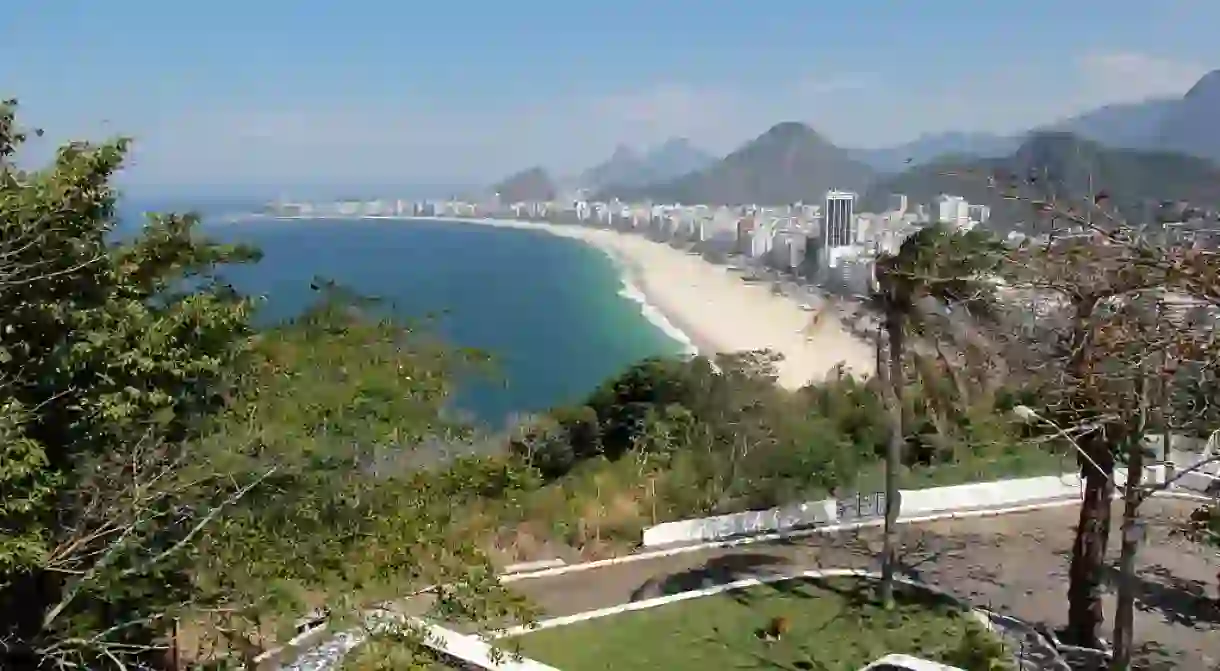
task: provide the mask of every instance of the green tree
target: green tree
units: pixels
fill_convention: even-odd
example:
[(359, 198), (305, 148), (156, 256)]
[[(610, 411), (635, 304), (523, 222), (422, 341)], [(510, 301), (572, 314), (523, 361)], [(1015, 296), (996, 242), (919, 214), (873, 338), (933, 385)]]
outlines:
[(63, 147), (45, 171), (23, 171), (13, 162), (24, 137), (15, 124), (15, 103), (0, 105), (0, 315), (0, 395), (6, 444), (0, 546), (0, 599), (6, 668), (25, 668), (49, 662), (91, 664), (109, 655), (141, 660), (155, 654), (154, 638), (165, 624), (141, 608), (147, 601), (176, 602), (189, 587), (179, 570), (189, 557), (184, 549), (202, 516), (183, 514), (193, 506), (174, 467), (188, 456), (177, 446), (193, 438), (222, 407), (224, 394), (234, 383), (232, 372), (250, 355), (249, 303), (208, 279), (216, 263), (249, 260), (245, 250), (200, 244), (190, 237), (191, 217), (153, 217), (141, 238), (119, 246), (107, 243), (114, 224), (114, 197), (108, 183), (127, 149), (125, 139), (99, 145), (76, 143)]
[(870, 298), (871, 305), (880, 318), (888, 349), (885, 369), (877, 371), (885, 381), (890, 426), (885, 459), (886, 514), (882, 559), (881, 597), (886, 604), (892, 603), (894, 565), (896, 558), (896, 526), (899, 510), (897, 474), (907, 436), (904, 393), (909, 377), (904, 362), (906, 358), (919, 355), (919, 346), (907, 347), (910, 338), (938, 344), (947, 333), (953, 333), (952, 325), (989, 316), (993, 309), (992, 288), (987, 274), (995, 271), (1001, 259), (998, 243), (984, 233), (973, 231), (962, 233), (937, 225), (919, 230), (907, 238), (895, 253), (879, 255), (875, 267), (875, 287)]
[(201, 237), (194, 216), (153, 216), (136, 238), (115, 243), (115, 198), (110, 179), (121, 163), (128, 141), (67, 145), (44, 170), (22, 170), (14, 160), (24, 138), (16, 123), (14, 102), (0, 109), (0, 492), (0, 668), (168, 668), (176, 622), (194, 630), (204, 644), (194, 657), (200, 663), (248, 662), (309, 606), (327, 605), (336, 619), (353, 616), (365, 605), (428, 584), (439, 584), (437, 603), (473, 621), (516, 610), (472, 540), (453, 522), (450, 501), (468, 495), (470, 485), (442, 465), (420, 468), (428, 442), (460, 439), (441, 413), (454, 370), (465, 362), (413, 330), (374, 316), (370, 308), (327, 292), (319, 308), (285, 327), (259, 333), (251, 327), (252, 304), (218, 280), (218, 267), (257, 259), (252, 250), (214, 244)]

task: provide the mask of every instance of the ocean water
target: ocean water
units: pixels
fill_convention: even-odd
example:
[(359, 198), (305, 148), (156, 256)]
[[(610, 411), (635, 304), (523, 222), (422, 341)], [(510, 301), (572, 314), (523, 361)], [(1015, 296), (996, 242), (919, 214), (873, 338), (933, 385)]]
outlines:
[(682, 334), (667, 323), (609, 257), (581, 243), (539, 232), (424, 220), (286, 220), (258, 219), (232, 224), (204, 221), (206, 234), (221, 240), (254, 244), (265, 252), (259, 265), (228, 269), (224, 276), (242, 291), (267, 298), (260, 319), (280, 319), (297, 313), (315, 297), (308, 284), (319, 275), (360, 293), (385, 299), (399, 315), (409, 318), (441, 313), (437, 329), (450, 343), (487, 351), (496, 363), (497, 379), (474, 382), (461, 389), (455, 404), (488, 426), (500, 426), (513, 415), (542, 410), (579, 399), (606, 379), (644, 357), (687, 350)]

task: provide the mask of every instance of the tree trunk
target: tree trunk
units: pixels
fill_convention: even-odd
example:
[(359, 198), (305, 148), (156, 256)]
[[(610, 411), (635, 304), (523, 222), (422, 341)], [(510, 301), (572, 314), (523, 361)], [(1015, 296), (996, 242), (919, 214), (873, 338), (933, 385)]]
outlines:
[(1099, 466), (1100, 470), (1078, 454), (1078, 462), (1084, 477), (1084, 497), (1081, 505), (1069, 572), (1070, 583), (1068, 592), (1069, 604), (1068, 623), (1064, 637), (1066, 643), (1093, 648), (1099, 647), (1099, 633), (1104, 620), (1101, 598), (1105, 557), (1111, 523), (1111, 507), (1114, 491), (1113, 476), (1114, 458), (1101, 432), (1090, 432), (1079, 441), (1080, 446)]
[(1133, 649), (1133, 629), (1135, 586), (1135, 568), (1140, 539), (1136, 529), (1139, 523), (1139, 510), (1142, 495), (1140, 490), (1143, 480), (1144, 456), (1141, 443), (1131, 449), (1125, 490), (1117, 601), (1114, 629), (1114, 655), (1111, 666), (1113, 671), (1125, 671), (1129, 668)]
[[(1114, 457), (1104, 433), (1098, 429), (1086, 433), (1077, 442), (1077, 462), (1084, 481), (1084, 495), (1081, 504), (1070, 563), (1068, 596), (1069, 604), (1068, 621), (1063, 638), (1066, 643), (1084, 647), (1100, 648), (1099, 632), (1104, 621), (1102, 604), (1103, 572), (1112, 514)], [(1087, 378), (1092, 364), (1091, 317), (1098, 298), (1083, 294), (1074, 299), (1074, 322), (1068, 350), (1072, 354), (1067, 366), (1070, 375), (1078, 384)]]
[(894, 565), (896, 558), (896, 528), (899, 511), (897, 472), (902, 460), (902, 450), (905, 439), (903, 415), (903, 389), (905, 380), (902, 368), (903, 340), (903, 331), (900, 317), (886, 316), (886, 328), (889, 344), (889, 354), (887, 380), (888, 411), (890, 422), (890, 434), (888, 439), (884, 463), (885, 495), (885, 512), (882, 557), (881, 599), (886, 609), (893, 606)]

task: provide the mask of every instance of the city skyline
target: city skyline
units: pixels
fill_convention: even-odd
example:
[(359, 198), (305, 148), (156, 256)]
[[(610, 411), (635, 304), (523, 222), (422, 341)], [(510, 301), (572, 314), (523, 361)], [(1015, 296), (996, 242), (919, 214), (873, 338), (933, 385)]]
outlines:
[(35, 152), (70, 138), (128, 134), (138, 139), (124, 183), (131, 185), (484, 183), (525, 165), (538, 163), (560, 172), (577, 172), (607, 157), (620, 142), (641, 148), (681, 136), (714, 153), (725, 153), (780, 120), (802, 120), (844, 147), (883, 147), (941, 131), (1011, 133), (1108, 104), (1179, 94), (1220, 61), (1220, 48), (1205, 33), (1220, 17), (1220, 8), (1194, 0), (1168, 0), (1153, 7), (1131, 1), (1058, 3), (1042, 0), (982, 7), (950, 0), (927, 8), (875, 0), (825, 12), (811, 5), (783, 1), (762, 12), (740, 3), (671, 2), (660, 8), (628, 0), (611, 8), (541, 5), (408, 7), (374, 0), (342, 8), (319, 2), (215, 3), (185, 9), (132, 0), (103, 6), (68, 0), (57, 4), (24, 2), (0, 29), (0, 59), (16, 65), (3, 93), (21, 100), (25, 119), (49, 130)]

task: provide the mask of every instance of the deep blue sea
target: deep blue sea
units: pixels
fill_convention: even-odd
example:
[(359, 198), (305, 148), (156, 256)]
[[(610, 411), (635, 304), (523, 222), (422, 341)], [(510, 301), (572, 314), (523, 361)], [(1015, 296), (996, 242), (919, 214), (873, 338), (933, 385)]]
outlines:
[(250, 243), (262, 248), (265, 256), (259, 265), (229, 269), (225, 277), (246, 293), (267, 297), (261, 319), (278, 319), (298, 313), (315, 295), (308, 286), (319, 275), (363, 294), (385, 298), (399, 315), (409, 318), (444, 312), (438, 324), (441, 334), (454, 344), (488, 351), (497, 365), (499, 379), (470, 385), (461, 390), (455, 404), (489, 426), (498, 426), (515, 414), (538, 411), (581, 398), (606, 379), (644, 357), (680, 352), (684, 348), (646, 318), (636, 291), (624, 284), (617, 267), (605, 255), (576, 241), (537, 232), (423, 220), (289, 220), (255, 219), (241, 223), (219, 223), (205, 219), (205, 233), (217, 239)]

